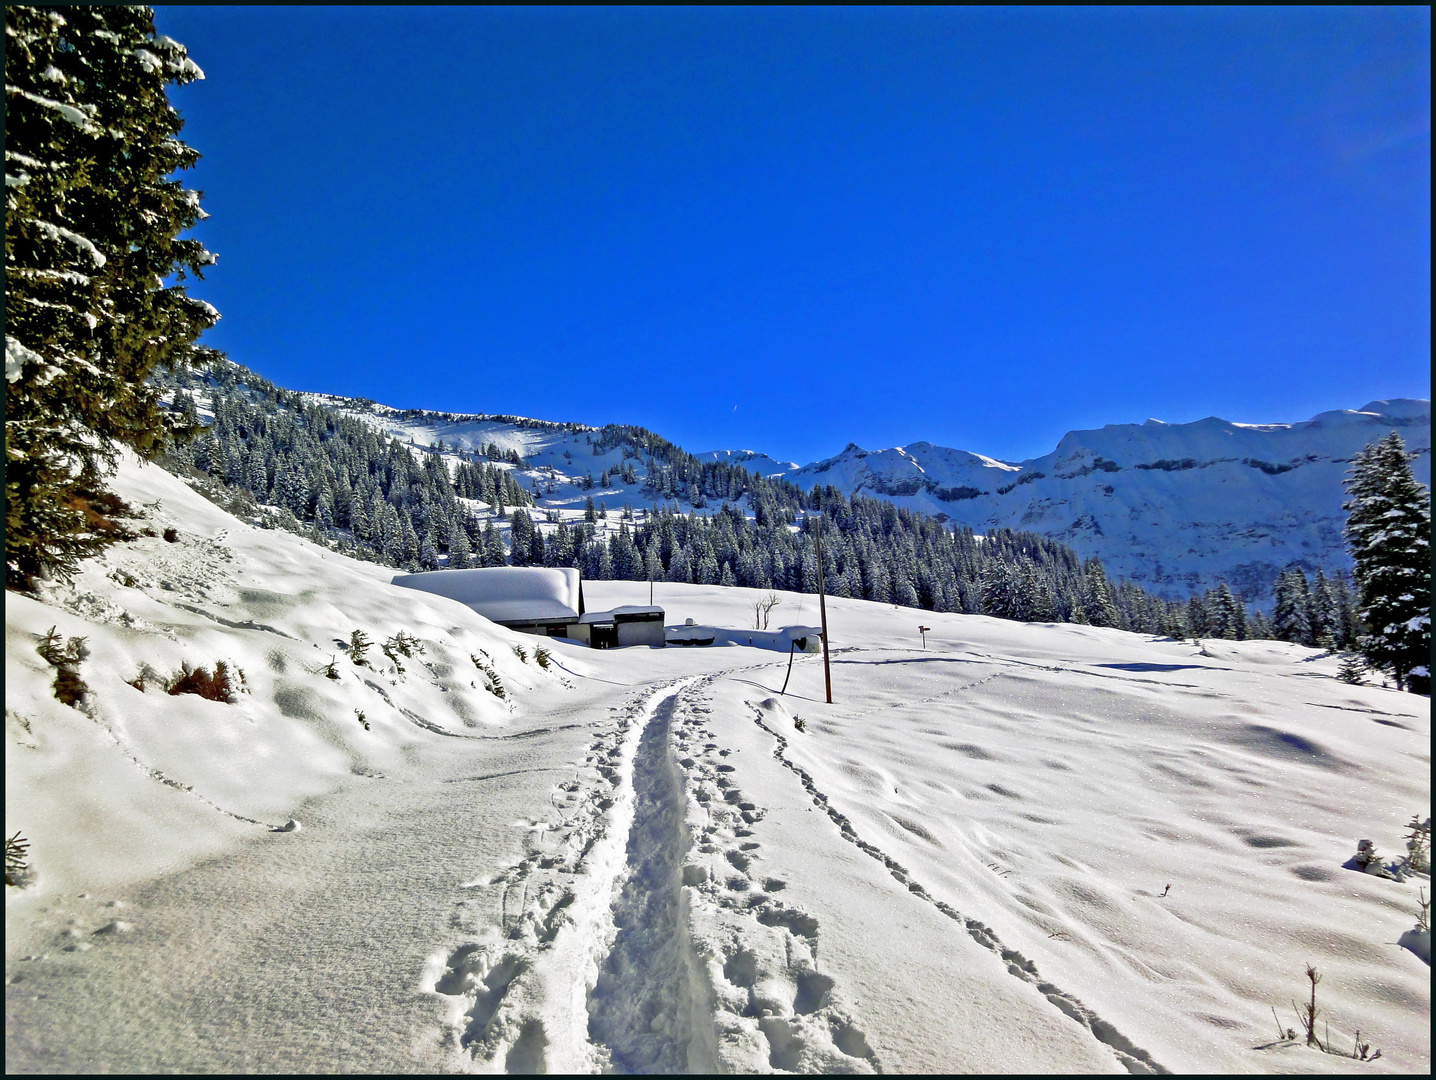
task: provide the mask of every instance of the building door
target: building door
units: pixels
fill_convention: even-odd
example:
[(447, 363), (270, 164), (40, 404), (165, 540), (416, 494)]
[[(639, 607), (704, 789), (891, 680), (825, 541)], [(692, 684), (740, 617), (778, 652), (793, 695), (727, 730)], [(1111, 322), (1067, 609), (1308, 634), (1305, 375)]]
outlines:
[(618, 648), (618, 639), (617, 628), (615, 624), (592, 624), (590, 630), (591, 647), (595, 649), (601, 649)]

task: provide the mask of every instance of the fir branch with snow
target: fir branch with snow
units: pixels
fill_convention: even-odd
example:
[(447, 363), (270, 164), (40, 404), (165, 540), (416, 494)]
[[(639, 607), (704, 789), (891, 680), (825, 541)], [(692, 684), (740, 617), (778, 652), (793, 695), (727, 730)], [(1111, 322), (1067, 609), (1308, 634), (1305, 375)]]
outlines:
[(102, 489), (120, 444), (149, 455), (175, 436), (148, 376), (159, 367), (182, 368), (204, 362), (213, 352), (195, 342), (219, 317), (211, 306), (188, 296), (183, 282), (216, 259), (199, 241), (181, 237), (203, 217), (198, 196), (170, 177), (198, 161), (198, 154), (176, 138), (183, 125), (165, 90), (204, 77), (180, 45), (155, 33), (152, 10), (144, 7), (71, 7), (59, 18), (50, 8), (6, 6), (6, 584), (28, 589), (41, 575), (72, 576), (81, 560), (111, 540), (87, 526), (84, 502)]

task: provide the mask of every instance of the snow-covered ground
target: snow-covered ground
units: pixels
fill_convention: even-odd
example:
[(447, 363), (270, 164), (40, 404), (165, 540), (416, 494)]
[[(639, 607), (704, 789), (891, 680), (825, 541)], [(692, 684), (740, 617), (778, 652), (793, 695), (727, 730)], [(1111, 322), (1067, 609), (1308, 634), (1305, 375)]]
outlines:
[[(1429, 1072), (1429, 966), (1397, 941), (1412, 927), (1426, 877), (1397, 881), (1342, 868), (1365, 836), (1394, 858), (1407, 820), (1430, 813), (1429, 701), (1334, 679), (1336, 660), (1280, 642), (1179, 642), (1081, 626), (1043, 626), (829, 599), (834, 705), (824, 703), (822, 656), (798, 655), (783, 697), (788, 654), (750, 646), (592, 651), (554, 641), (541, 667), (536, 640), (496, 627), (458, 603), (389, 585), (391, 571), (234, 520), (164, 472), (128, 459), (115, 483), (158, 535), (117, 546), (43, 601), (6, 595), (7, 830), (30, 840), (31, 883), (5, 891), (8, 1071), (1014, 1071)], [(669, 623), (751, 628), (755, 591), (656, 584)], [(161, 676), (221, 659), (244, 671), (245, 688), (231, 705), (129, 686), (146, 664)], [(62, 637), (86, 636), (84, 712), (55, 701), (37, 643), (52, 624)], [(1383, 1055), (1372, 1063), (1322, 1053), (1278, 1036), (1307, 994), (1306, 964), (1320, 970), (1318, 1035), (1348, 1053), (1356, 1031)], [(589, 607), (648, 602), (647, 583), (587, 582)], [(770, 626), (815, 624), (817, 598), (784, 593)], [(395, 664), (378, 646), (402, 630), (426, 646)], [(358, 665), (345, 652), (354, 629), (376, 642)]]

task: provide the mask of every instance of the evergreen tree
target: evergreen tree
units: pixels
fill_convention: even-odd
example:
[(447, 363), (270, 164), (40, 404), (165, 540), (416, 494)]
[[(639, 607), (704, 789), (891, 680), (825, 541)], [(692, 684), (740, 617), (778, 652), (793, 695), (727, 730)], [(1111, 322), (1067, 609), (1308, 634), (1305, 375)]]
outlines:
[(1121, 628), (1121, 619), (1111, 596), (1109, 584), (1100, 562), (1094, 559), (1089, 561), (1086, 567), (1087, 584), (1090, 601), (1085, 612), (1092, 626)]
[(1344, 572), (1338, 571), (1332, 582), (1336, 599), (1337, 629), (1336, 635), (1338, 643), (1344, 648), (1351, 648), (1364, 632), (1356, 612), (1356, 606), (1348, 579)]
[(1230, 640), (1239, 640), (1245, 637), (1245, 620), (1241, 605), (1236, 599), (1226, 584), (1222, 583), (1212, 593), (1208, 608), (1211, 625), (1210, 632), (1215, 636)]
[(668, 582), (687, 583), (692, 582), (692, 575), (690, 562), (686, 549), (680, 545), (676, 547), (670, 561), (667, 577)]
[(989, 562), (981, 580), (982, 614), (1007, 619), (1020, 619), (1023, 615), (1023, 606), (1019, 593), (1019, 582), (1010, 565), (1000, 557)]
[(468, 569), (471, 565), (471, 548), (468, 533), (460, 522), (456, 520), (451, 525), (449, 530), (448, 545), (449, 556), (447, 567), (453, 569)]
[(437, 545), (431, 532), (426, 531), (419, 548), (418, 559), (420, 566), (425, 570), (434, 570), (439, 568), (439, 557)]
[(530, 564), (532, 539), (536, 531), (528, 513), (522, 509), (515, 509), (511, 518), (511, 528), (512, 566), (523, 566)]
[(1333, 652), (1339, 643), (1336, 636), (1339, 629), (1336, 595), (1331, 581), (1319, 567), (1309, 590), (1308, 617), (1314, 642)]
[(1308, 614), (1310, 605), (1308, 585), (1303, 571), (1299, 567), (1291, 566), (1280, 575), (1275, 590), (1275, 604), (1272, 619), (1272, 628), (1278, 639), (1299, 644), (1313, 644), (1314, 640)]
[(485, 524), (483, 535), (483, 566), (488, 567), (506, 565), (507, 558), (502, 539), (491, 521)]
[(203, 216), (197, 195), (169, 176), (194, 165), (199, 155), (176, 138), (183, 125), (165, 90), (203, 77), (181, 46), (156, 34), (150, 8), (97, 6), (56, 8), (6, 6), (6, 554), (8, 583), (28, 588), (44, 572), (66, 579), (109, 538), (87, 522), (85, 507), (117, 460), (116, 443), (146, 454), (158, 453), (172, 433), (150, 375), (157, 367), (181, 368), (206, 361), (211, 352), (194, 344), (219, 316), (178, 284), (215, 260), (198, 241), (178, 239)]
[(1391, 670), (1398, 687), (1429, 694), (1430, 632), (1430, 492), (1412, 477), (1409, 455), (1399, 435), (1394, 433), (1367, 446), (1354, 457), (1346, 487), (1350, 497), (1342, 507), (1350, 512), (1345, 534), (1355, 565), (1354, 577), (1359, 591), (1359, 615), (1369, 629), (1359, 648), (1369, 667)]
[(1198, 595), (1194, 594), (1187, 600), (1185, 621), (1189, 632), (1195, 639), (1199, 639), (1209, 634), (1208, 617), (1206, 606)]

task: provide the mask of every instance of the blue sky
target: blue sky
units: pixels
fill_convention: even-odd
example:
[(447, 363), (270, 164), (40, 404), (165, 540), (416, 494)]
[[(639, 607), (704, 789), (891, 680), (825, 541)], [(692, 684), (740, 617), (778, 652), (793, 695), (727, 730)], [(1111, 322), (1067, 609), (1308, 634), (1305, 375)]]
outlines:
[(1386, 396), (1430, 397), (1429, 9), (722, 10), (158, 7), (156, 28), (186, 45), (208, 79), (172, 93), (202, 163), (185, 177), (212, 216), (197, 232), (221, 261), (193, 291), (223, 312), (206, 341), (286, 387), (374, 398), (390, 405), (645, 425), (692, 451), (746, 447), (802, 463), (838, 452), (850, 439), (872, 449), (924, 440), (1015, 460), (1047, 453), (1066, 430), (1148, 419), (1284, 422)]

